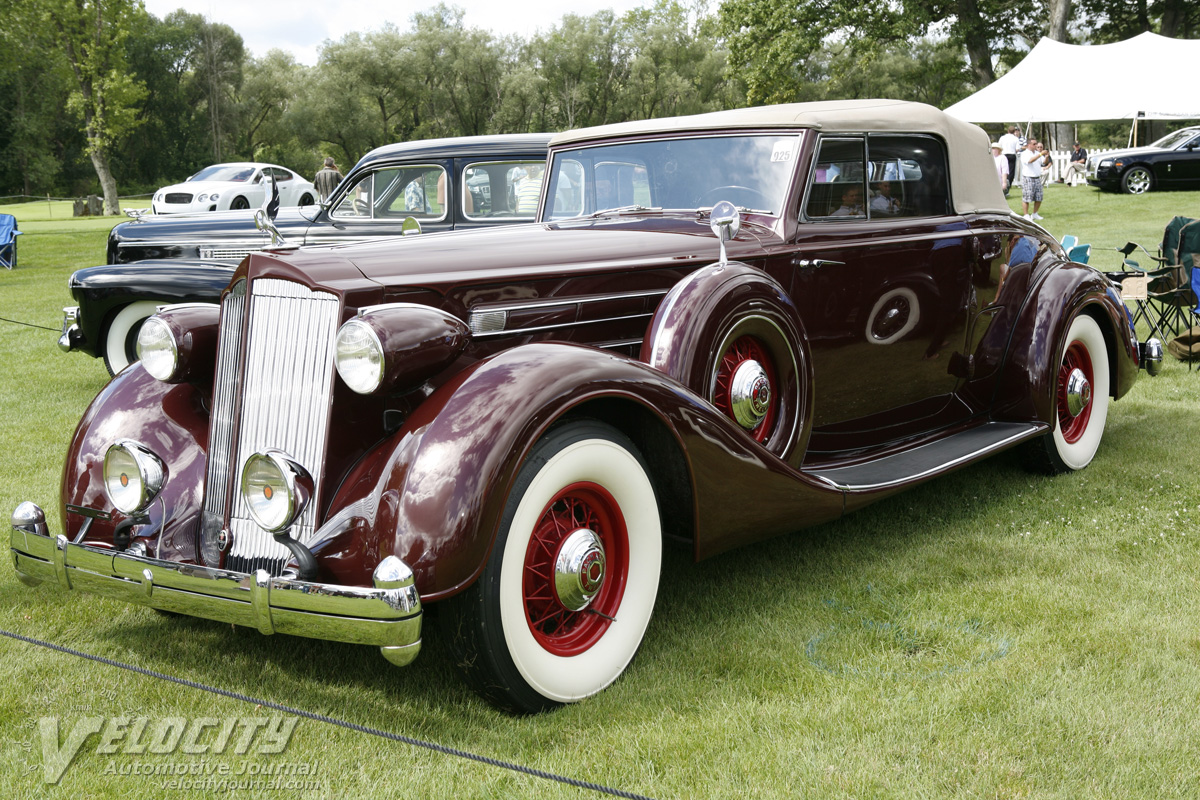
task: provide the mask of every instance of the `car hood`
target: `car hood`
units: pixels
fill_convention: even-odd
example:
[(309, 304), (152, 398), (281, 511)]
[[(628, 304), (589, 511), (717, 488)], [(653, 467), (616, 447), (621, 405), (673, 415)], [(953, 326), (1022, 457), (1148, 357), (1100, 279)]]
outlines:
[(1093, 160), (1097, 163), (1105, 159), (1126, 158), (1134, 156), (1157, 153), (1172, 152), (1162, 148), (1147, 146), (1122, 149), (1091, 156), (1089, 160)]
[[(706, 219), (621, 219), (520, 225), (476, 230), (428, 234), (404, 238), (404, 247), (396, 247), (396, 240), (367, 244), (328, 247), (351, 262), (365, 277), (388, 286), (416, 286), (482, 283), (517, 278), (524, 280), (586, 271), (605, 272), (670, 268), (691, 268), (719, 260), (719, 245)], [(730, 260), (759, 253), (774, 239), (769, 230), (744, 223), (737, 238), (726, 245)], [(307, 252), (317, 254), (323, 249), (306, 248)]]
[(181, 192), (196, 195), (203, 193), (221, 192), (226, 190), (247, 189), (257, 185), (245, 182), (225, 181), (197, 181), (195, 182), (183, 182), (160, 188), (155, 194)]
[[(254, 219), (256, 208), (246, 210), (209, 212), (192, 214), (146, 215), (115, 226), (111, 236), (123, 242), (147, 240), (161, 242), (174, 239), (207, 240), (230, 234), (249, 235), (258, 233)], [(280, 209), (275, 221), (277, 227), (287, 235), (288, 231), (307, 228), (318, 207), (306, 207), (307, 217), (299, 207), (286, 207)]]

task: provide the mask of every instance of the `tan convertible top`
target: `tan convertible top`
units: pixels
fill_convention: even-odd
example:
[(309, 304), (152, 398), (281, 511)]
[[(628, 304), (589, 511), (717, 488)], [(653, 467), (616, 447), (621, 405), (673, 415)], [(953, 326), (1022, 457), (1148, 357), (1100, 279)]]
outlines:
[(813, 102), (735, 109), (690, 116), (634, 121), (567, 131), (552, 137), (550, 146), (576, 145), (587, 140), (654, 134), (728, 129), (807, 128), (826, 133), (900, 132), (937, 134), (947, 143), (954, 206), (958, 213), (989, 211), (1009, 213), (994, 166), (988, 137), (978, 126), (962, 121), (926, 104), (880, 99)]

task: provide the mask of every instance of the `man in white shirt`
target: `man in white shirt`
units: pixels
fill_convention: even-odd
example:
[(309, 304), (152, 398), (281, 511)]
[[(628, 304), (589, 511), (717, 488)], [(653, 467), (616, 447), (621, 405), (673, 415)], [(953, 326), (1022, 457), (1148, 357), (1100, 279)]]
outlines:
[[(1043, 170), (1043, 164), (1046, 154), (1038, 149), (1038, 141), (1031, 136), (1020, 156), (1022, 188), (1022, 212), (1025, 219), (1033, 221), (1044, 219), (1038, 212), (1043, 200), (1042, 178)], [(1029, 205), (1032, 201), (1033, 205), (1033, 213), (1029, 214)]]
[[(1020, 148), (1019, 127), (1014, 125), (1009, 128), (999, 139), (1000, 152), (1008, 162), (1008, 172), (1010, 185), (1016, 176), (1016, 169), (1017, 153)], [(1008, 195), (1008, 185), (1004, 190), (1004, 195)]]

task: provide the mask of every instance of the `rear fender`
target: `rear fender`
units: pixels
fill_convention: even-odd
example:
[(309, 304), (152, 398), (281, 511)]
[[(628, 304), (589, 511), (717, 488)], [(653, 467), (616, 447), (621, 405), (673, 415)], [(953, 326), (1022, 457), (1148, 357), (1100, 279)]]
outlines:
[(1124, 305), (1110, 282), (1094, 269), (1074, 262), (1057, 262), (1046, 268), (1025, 303), (1013, 328), (994, 407), (993, 418), (1001, 420), (1054, 422), (1055, 365), (1061, 360), (1065, 336), (1071, 320), (1080, 312), (1095, 317), (1105, 337), (1112, 376), (1111, 395), (1117, 400), (1131, 388), (1138, 375), (1138, 348)]

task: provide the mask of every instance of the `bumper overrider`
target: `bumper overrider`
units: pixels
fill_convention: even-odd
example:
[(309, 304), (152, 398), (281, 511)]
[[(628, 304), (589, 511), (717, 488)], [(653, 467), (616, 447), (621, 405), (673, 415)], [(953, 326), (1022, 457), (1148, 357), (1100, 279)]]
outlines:
[(422, 609), (411, 568), (394, 556), (385, 557), (373, 571), (373, 588), (335, 585), (270, 576), (264, 569), (250, 574), (195, 565), (175, 563), (103, 547), (69, 542), (65, 536), (50, 537), (43, 509), (27, 501), (18, 506), (12, 516), (11, 553), (18, 576), (28, 586), (51, 580), (68, 589), (76, 589), (172, 612), (256, 628), (263, 634), (283, 633), (327, 640), (378, 646), (389, 661), (401, 667), (412, 662), (420, 650)]

